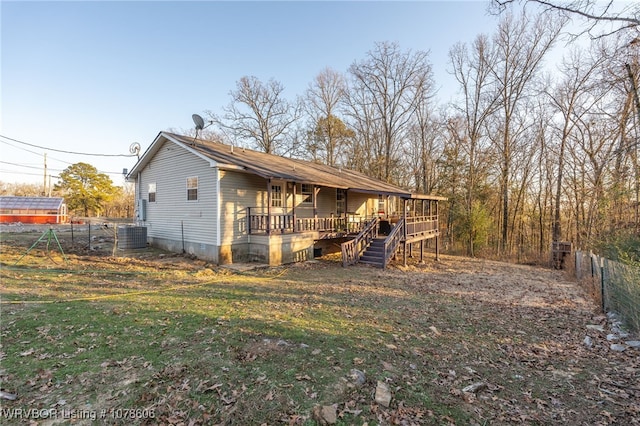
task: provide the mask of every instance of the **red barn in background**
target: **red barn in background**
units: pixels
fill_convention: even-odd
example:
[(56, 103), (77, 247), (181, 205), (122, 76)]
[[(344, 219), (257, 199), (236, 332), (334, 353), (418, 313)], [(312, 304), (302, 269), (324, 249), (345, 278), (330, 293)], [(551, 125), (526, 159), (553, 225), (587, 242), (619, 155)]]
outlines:
[(67, 207), (63, 198), (55, 197), (30, 197), (8, 196), (0, 196), (0, 223), (18, 223), (55, 224), (68, 223)]

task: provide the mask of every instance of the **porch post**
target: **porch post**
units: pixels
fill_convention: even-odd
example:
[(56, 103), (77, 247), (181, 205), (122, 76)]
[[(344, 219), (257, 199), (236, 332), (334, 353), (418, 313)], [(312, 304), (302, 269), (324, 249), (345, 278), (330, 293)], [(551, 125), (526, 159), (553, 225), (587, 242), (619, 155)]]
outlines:
[(313, 210), (314, 222), (317, 218), (317, 199), (320, 191), (320, 187), (316, 187), (314, 184), (313, 189), (313, 195), (314, 193), (313, 200)]
[(407, 236), (407, 207), (408, 201), (406, 198), (404, 201), (404, 219), (403, 240), (403, 265), (407, 267), (407, 242), (406, 244)]
[(271, 230), (271, 214), (272, 194), (272, 190), (271, 179), (268, 179), (267, 184), (268, 185), (267, 190), (267, 213), (266, 234), (270, 236)]
[(296, 202), (296, 182), (293, 182), (293, 191), (292, 210), (293, 222), (292, 226), (293, 230), (293, 233), (295, 233), (297, 229), (296, 220), (296, 214), (295, 210)]
[[(439, 255), (439, 229), (436, 228), (435, 247), (435, 260), (438, 261), (440, 260)], [(436, 200), (435, 203), (435, 212), (436, 222), (438, 219), (438, 200)]]
[(313, 201), (312, 199), (313, 207), (313, 220), (311, 226), (314, 231), (318, 230), (321, 228), (318, 223), (317, 212), (317, 199), (320, 191), (320, 187), (313, 185)]
[[(349, 227), (348, 210), (349, 212), (348, 205), (348, 189), (344, 189), (344, 210), (342, 214), (344, 217), (345, 228), (347, 233), (351, 232), (350, 231)], [(358, 229), (362, 225), (361, 220), (359, 224), (358, 224), (356, 229)], [(367, 222), (366, 213), (366, 209), (365, 212), (365, 223)], [(353, 219), (355, 223), (355, 215)], [(339, 218), (338, 221), (339, 223)]]
[[(345, 189), (344, 192), (344, 211), (343, 213), (346, 219), (347, 216), (347, 212), (349, 211), (348, 206), (348, 189)], [(366, 209), (365, 211), (365, 222), (366, 220)]]

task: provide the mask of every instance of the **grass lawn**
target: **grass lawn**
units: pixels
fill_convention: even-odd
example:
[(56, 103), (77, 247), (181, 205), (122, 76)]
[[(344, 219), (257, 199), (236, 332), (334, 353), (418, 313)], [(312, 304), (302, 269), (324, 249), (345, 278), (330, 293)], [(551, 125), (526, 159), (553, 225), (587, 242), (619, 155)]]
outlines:
[[(91, 416), (116, 424), (318, 424), (327, 423), (348, 424), (640, 424), (640, 351), (613, 352), (609, 348), (606, 321), (562, 273), (541, 268), (446, 256), (441, 261), (384, 270), (360, 266), (344, 268), (334, 259), (237, 273), (179, 256), (142, 255), (126, 257), (67, 252), (68, 264), (57, 252), (35, 249), (16, 266), (30, 239), (3, 236), (1, 258), (0, 369), (1, 391), (18, 396), (15, 400), (1, 399), (0, 424), (26, 424), (25, 415), (52, 409), (50, 418), (36, 419), (37, 424), (92, 424)], [(594, 342), (590, 349), (582, 342), (588, 334)], [(603, 325), (602, 332), (586, 325)], [(22, 419), (8, 418), (22, 412)]]

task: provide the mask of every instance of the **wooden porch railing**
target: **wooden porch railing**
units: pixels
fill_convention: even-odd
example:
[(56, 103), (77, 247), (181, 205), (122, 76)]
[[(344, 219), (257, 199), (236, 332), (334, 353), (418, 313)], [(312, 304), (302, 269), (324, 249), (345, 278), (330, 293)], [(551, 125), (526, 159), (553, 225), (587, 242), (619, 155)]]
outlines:
[(405, 228), (406, 224), (406, 220), (403, 216), (396, 224), (385, 240), (384, 248), (383, 269), (386, 269), (387, 265), (389, 261), (396, 251), (400, 243), (406, 239)]
[(354, 239), (341, 244), (342, 258), (344, 267), (354, 264), (357, 262), (372, 240), (377, 237), (378, 233), (379, 218), (375, 217)]
[(413, 236), (424, 235), (438, 232), (438, 215), (428, 215), (426, 216), (410, 216), (406, 217), (406, 237), (409, 241)]
[(327, 232), (339, 232), (354, 233), (359, 232), (366, 226), (367, 221), (361, 218), (347, 217), (302, 218), (297, 218), (290, 214), (272, 214), (271, 216), (264, 214), (252, 214), (251, 208), (247, 208), (247, 230), (249, 234), (254, 234), (270, 232), (275, 233), (308, 232), (308, 231)]

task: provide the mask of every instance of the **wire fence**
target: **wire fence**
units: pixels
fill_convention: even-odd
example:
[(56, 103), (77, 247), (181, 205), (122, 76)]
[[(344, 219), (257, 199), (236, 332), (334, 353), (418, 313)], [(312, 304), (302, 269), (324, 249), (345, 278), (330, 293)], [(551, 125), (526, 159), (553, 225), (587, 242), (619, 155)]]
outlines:
[(622, 321), (632, 332), (640, 332), (640, 268), (627, 265), (596, 255), (590, 252), (575, 251), (575, 270), (577, 280), (601, 306), (603, 312), (616, 312)]

